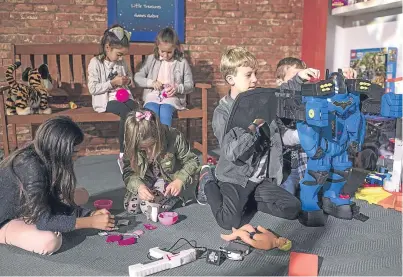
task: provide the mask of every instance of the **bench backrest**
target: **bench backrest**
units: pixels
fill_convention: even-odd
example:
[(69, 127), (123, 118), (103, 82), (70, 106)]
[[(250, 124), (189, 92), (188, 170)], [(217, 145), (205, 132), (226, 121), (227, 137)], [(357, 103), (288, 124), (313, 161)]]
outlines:
[[(43, 63), (48, 64), (50, 72), (58, 88), (61, 88), (70, 95), (89, 95), (87, 84), (88, 70), (88, 65), (92, 57), (100, 52), (99, 44), (41, 44), (31, 45), (14, 45), (14, 51), (15, 59), (21, 60), (21, 66), (17, 72), (17, 76), (21, 76), (21, 72), (28, 67), (36, 67)], [(153, 53), (154, 45), (149, 43), (145, 44), (131, 44), (128, 54), (125, 59), (130, 69), (133, 73), (137, 71), (139, 67), (147, 55)]]

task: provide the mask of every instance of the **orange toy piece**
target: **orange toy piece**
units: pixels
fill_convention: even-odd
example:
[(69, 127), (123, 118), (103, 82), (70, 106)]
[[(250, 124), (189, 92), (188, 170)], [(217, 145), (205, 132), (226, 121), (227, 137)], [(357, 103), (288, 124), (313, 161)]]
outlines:
[(288, 275), (291, 276), (318, 276), (319, 266), (319, 258), (317, 255), (313, 254), (300, 253), (296, 252), (291, 252), (290, 256), (289, 265), (289, 270)]
[(238, 229), (232, 227), (232, 234), (225, 235), (221, 233), (221, 238), (227, 241), (231, 241), (240, 238), (244, 242), (249, 245), (257, 249), (265, 250), (269, 250), (274, 248), (278, 248), (281, 250), (286, 251), (290, 250), (292, 245), (291, 241), (287, 239), (282, 237), (278, 237), (274, 234), (263, 227), (259, 226), (255, 229), (252, 225), (248, 224), (243, 226)]
[(391, 193), (393, 194), (377, 203), (377, 205), (379, 205), (383, 207), (384, 208), (388, 209), (388, 208), (397, 210), (398, 211), (402, 212), (402, 193), (400, 192), (393, 192)]

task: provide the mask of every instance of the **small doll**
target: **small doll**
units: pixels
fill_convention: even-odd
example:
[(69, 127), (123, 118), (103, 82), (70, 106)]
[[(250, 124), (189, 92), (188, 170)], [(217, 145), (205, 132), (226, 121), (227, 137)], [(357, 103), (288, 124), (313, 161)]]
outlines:
[(287, 239), (282, 237), (278, 237), (274, 234), (263, 227), (259, 226), (255, 229), (252, 225), (248, 224), (243, 226), (238, 229), (232, 227), (232, 234), (225, 235), (221, 233), (221, 238), (226, 241), (230, 241), (235, 240), (239, 238), (244, 242), (249, 245), (257, 249), (265, 250), (269, 250), (275, 248), (285, 251), (291, 250), (292, 242)]

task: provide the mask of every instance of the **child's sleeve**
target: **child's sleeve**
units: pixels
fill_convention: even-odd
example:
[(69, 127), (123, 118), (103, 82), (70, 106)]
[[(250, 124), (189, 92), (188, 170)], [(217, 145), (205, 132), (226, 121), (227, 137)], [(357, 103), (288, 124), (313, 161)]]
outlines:
[(123, 60), (123, 67), (125, 72), (125, 76), (129, 77), (130, 83), (129, 82), (128, 86), (134, 85), (133, 75), (127, 64), (125, 60)]
[(300, 144), (300, 142), (298, 132), (296, 129), (294, 129), (286, 127), (286, 126), (280, 118), (276, 118), (275, 122), (280, 132), (281, 138), (284, 146), (294, 146)]
[(280, 89), (286, 89), (290, 90), (299, 91), (301, 90), (301, 87), (304, 82), (304, 80), (297, 75), (299, 74), (296, 74), (293, 78), (286, 82), (280, 85)]
[(190, 146), (186, 139), (182, 133), (178, 132), (179, 133), (176, 140), (175, 145), (177, 151), (176, 156), (183, 166), (179, 171), (174, 174), (176, 179), (178, 179), (182, 181), (184, 185), (191, 184), (193, 181), (194, 176), (197, 172), (200, 166), (198, 158), (195, 154), (191, 151)]
[(177, 91), (178, 94), (188, 94), (194, 91), (194, 84), (192, 72), (189, 64), (185, 58), (184, 61), (184, 83), (179, 85)]
[(139, 175), (135, 173), (130, 164), (130, 162), (126, 157), (124, 154), (123, 159), (123, 165), (124, 163), (123, 170), (123, 175), (122, 175), (124, 183), (126, 187), (126, 189), (133, 193), (137, 193), (138, 189), (141, 184), (145, 184), (145, 182)]
[(36, 226), (38, 230), (58, 232), (68, 232), (74, 230), (77, 217), (88, 215), (90, 211), (79, 207), (75, 208), (59, 202), (55, 198), (53, 201), (49, 194), (45, 170), (38, 162), (37, 158), (30, 156), (26, 157), (24, 162), (25, 166), (19, 164), (14, 167), (15, 172), (24, 187), (25, 199), (32, 203), (41, 203), (46, 205), (46, 210), (40, 214), (36, 222), (33, 222)]
[(258, 142), (257, 136), (246, 130), (242, 128), (236, 127), (232, 128), (229, 132), (225, 134), (225, 129), (229, 116), (221, 112), (216, 109), (213, 115), (212, 125), (214, 134), (218, 140), (221, 149), (221, 153), (226, 157), (226, 159), (232, 162), (239, 160), (244, 162), (249, 159), (251, 155), (255, 152), (255, 147)]
[(135, 85), (138, 87), (147, 88), (152, 87), (152, 82), (153, 84), (154, 80), (148, 78), (148, 76), (150, 72), (151, 64), (152, 64), (153, 56), (148, 56), (145, 60), (142, 66), (139, 71), (135, 74), (134, 79)]
[(91, 59), (91, 60), (88, 67), (88, 85), (89, 93), (92, 95), (100, 95), (106, 93), (113, 88), (110, 80), (106, 82), (102, 83), (101, 84), (100, 77), (101, 73), (97, 64), (96, 56), (95, 58)]

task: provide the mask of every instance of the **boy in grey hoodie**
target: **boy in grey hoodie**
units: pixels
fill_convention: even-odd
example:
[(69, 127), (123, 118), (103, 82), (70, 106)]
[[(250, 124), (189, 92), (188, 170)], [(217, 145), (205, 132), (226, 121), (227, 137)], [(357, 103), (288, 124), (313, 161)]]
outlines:
[[(218, 224), (225, 229), (238, 228), (257, 210), (279, 217), (289, 219), (296, 219), (300, 211), (300, 201), (294, 196), (277, 185), (282, 181), (282, 159), (272, 160), (269, 156), (269, 152), (281, 157), (282, 149), (281, 135), (277, 132), (272, 132), (270, 149), (266, 149), (257, 152), (258, 136), (258, 127), (265, 122), (261, 119), (255, 119), (247, 129), (235, 127), (225, 134), (225, 126), (228, 121), (235, 98), (241, 93), (256, 88), (257, 78), (256, 79), (257, 60), (251, 53), (240, 47), (227, 50), (222, 57), (220, 69), (226, 81), (231, 87), (229, 94), (222, 98), (214, 112), (212, 123), (214, 132), (219, 142), (221, 150), (221, 155), (214, 174), (212, 167), (206, 166), (202, 168), (199, 186), (197, 193), (197, 199), (200, 204), (209, 204)], [(286, 130), (282, 139), (287, 138), (292, 143), (299, 143), (296, 130)], [(278, 128), (275, 119), (271, 122), (267, 122), (271, 130)]]

